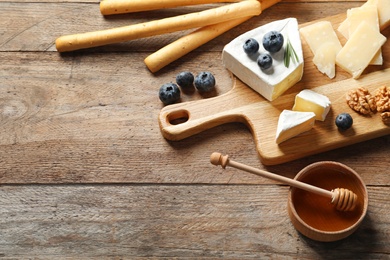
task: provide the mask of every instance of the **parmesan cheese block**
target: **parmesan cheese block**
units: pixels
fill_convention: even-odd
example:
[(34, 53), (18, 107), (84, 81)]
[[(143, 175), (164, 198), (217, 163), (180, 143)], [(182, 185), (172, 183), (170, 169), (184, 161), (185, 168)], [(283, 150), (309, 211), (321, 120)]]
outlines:
[[(380, 31), (379, 24), (377, 7), (374, 5), (366, 5), (368, 6), (364, 6), (357, 8), (353, 8), (348, 10), (347, 13), (348, 29), (349, 31), (348, 35), (352, 35), (352, 34), (360, 24), (363, 21), (365, 21), (371, 25), (379, 32)], [(372, 65), (382, 65), (383, 63), (382, 53), (380, 49), (375, 55), (373, 59), (370, 63)]]
[(315, 113), (315, 119), (317, 120), (324, 121), (330, 109), (331, 102), (330, 102), (329, 98), (323, 95), (308, 89), (305, 89), (296, 95), (295, 99), (295, 103), (292, 109), (294, 111), (308, 112), (312, 112)]
[(315, 121), (315, 114), (312, 112), (300, 112), (288, 110), (283, 110), (279, 117), (276, 135), (276, 139), (275, 140), (278, 145), (283, 142), (304, 132), (308, 131), (313, 128)]
[(326, 42), (319, 47), (316, 53), (313, 58), (313, 63), (315, 64), (319, 71), (327, 75), (331, 79), (335, 77), (335, 73), (336, 71), (335, 66), (335, 62), (336, 56), (341, 49), (341, 46), (335, 45), (334, 43), (330, 42)]
[[(377, 7), (378, 18), (379, 22), (380, 30), (384, 30), (386, 28), (390, 25), (390, 1), (388, 0), (369, 0), (360, 7), (365, 7), (371, 5)], [(347, 17), (340, 25), (339, 24), (338, 31), (347, 39), (349, 38), (348, 19)]]
[(363, 20), (350, 37), (350, 38), (338, 54), (336, 58), (336, 64), (351, 74), (353, 78), (358, 79), (364, 70), (369, 64), (377, 52), (386, 41), (386, 37), (381, 34), (376, 30), (368, 23)]
[(337, 29), (347, 40), (349, 37), (348, 21), (348, 19), (345, 19), (344, 21), (340, 23), (339, 27)]
[(384, 30), (386, 28), (390, 25), (390, 1), (388, 0), (368, 0), (363, 6), (373, 5), (377, 7), (378, 14), (379, 20), (380, 30)]
[(300, 29), (300, 32), (303, 37), (308, 44), (313, 54), (316, 54), (317, 50), (319, 49), (321, 45), (327, 42), (331, 42), (336, 45), (341, 47), (341, 45), (337, 36), (333, 29), (332, 24), (328, 21), (320, 21), (304, 27)]
[(312, 24), (300, 29), (300, 33), (308, 44), (311, 50), (314, 55), (313, 62), (315, 64), (319, 71), (325, 74), (330, 78), (333, 78), (335, 75), (335, 62), (336, 56), (342, 47), (338, 38), (330, 22), (328, 21), (322, 21)]
[[(287, 18), (287, 19), (275, 21), (247, 32), (239, 36), (226, 45), (223, 50), (222, 57), (224, 66), (242, 81), (254, 90), (270, 101), (274, 100), (281, 95), (288, 89), (301, 80), (303, 73), (303, 58), (302, 47), (298, 27), (298, 21), (294, 18)], [(262, 44), (263, 35), (271, 31), (278, 31), (284, 36), (284, 46), (279, 52), (271, 54), (273, 58), (273, 66), (268, 70), (262, 70), (257, 63), (257, 58), (260, 53), (266, 52)], [(257, 40), (260, 46), (258, 53), (252, 56), (245, 53), (242, 47), (248, 38), (253, 38)], [(284, 64), (284, 51), (286, 47), (287, 40), (289, 40), (295, 51), (298, 57), (298, 62), (291, 60), (288, 68)]]

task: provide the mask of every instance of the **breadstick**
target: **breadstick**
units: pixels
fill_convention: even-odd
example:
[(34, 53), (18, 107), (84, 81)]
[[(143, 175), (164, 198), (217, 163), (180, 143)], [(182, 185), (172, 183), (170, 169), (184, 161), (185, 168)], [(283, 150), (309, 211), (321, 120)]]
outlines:
[(212, 3), (229, 2), (237, 2), (237, 0), (104, 0), (100, 2), (100, 10), (101, 14), (105, 15), (120, 14), (126, 13), (146, 11), (151, 10), (155, 10), (169, 8), (184, 6), (206, 4)]
[[(234, 20), (204, 27), (197, 30), (177, 40), (166, 46), (154, 53), (148, 56), (144, 61), (149, 70), (154, 73), (176, 60), (187, 54), (193, 50), (208, 42), (227, 31), (251, 18), (252, 17), (246, 17)], [(261, 9), (264, 10), (277, 3), (282, 0), (261, 0)]]
[(180, 58), (186, 54), (197, 48), (220, 35), (234, 27), (250, 19), (252, 16), (250, 17), (246, 17), (233, 20), (216, 24), (203, 27), (177, 40), (148, 56), (144, 61), (149, 70), (153, 73), (161, 69), (172, 62)]
[(56, 47), (59, 52), (71, 51), (80, 49), (93, 47), (132, 40), (146, 37), (195, 28), (218, 23), (235, 19), (242, 17), (258, 15), (261, 13), (261, 3), (255, 0), (248, 0), (227, 5), (199, 12), (182, 15), (148, 22), (94, 32), (90, 32), (79, 34), (63, 36), (59, 37), (56, 41)]

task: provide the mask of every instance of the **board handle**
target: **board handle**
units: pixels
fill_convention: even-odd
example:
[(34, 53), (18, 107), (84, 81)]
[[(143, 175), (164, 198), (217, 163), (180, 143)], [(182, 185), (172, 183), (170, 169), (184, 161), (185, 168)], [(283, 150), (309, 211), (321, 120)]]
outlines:
[[(258, 98), (249, 98), (250, 96), (257, 95), (255, 92), (248, 87), (241, 88), (237, 89), (235, 80), (233, 83), (234, 87), (228, 92), (222, 95), (206, 99), (175, 104), (164, 107), (160, 112), (158, 119), (161, 132), (164, 137), (169, 140), (180, 140), (196, 134), (208, 129), (227, 123), (239, 122), (247, 124), (248, 123), (248, 119), (245, 114), (245, 107), (250, 104), (258, 101)], [(243, 95), (249, 97), (243, 99)]]

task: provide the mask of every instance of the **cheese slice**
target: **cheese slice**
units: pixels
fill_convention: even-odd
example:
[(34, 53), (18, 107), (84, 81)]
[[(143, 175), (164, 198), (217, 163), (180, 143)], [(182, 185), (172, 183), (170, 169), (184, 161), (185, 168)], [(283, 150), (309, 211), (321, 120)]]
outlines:
[[(362, 7), (368, 6), (369, 5), (373, 5), (377, 7), (377, 8), (380, 30), (383, 30), (387, 28), (390, 24), (390, 1), (388, 0), (368, 0), (367, 2), (362, 5)], [(339, 24), (338, 31), (347, 39), (349, 38), (348, 19), (347, 17), (340, 25)]]
[(383, 30), (389, 26), (390, 26), (390, 1), (388, 0), (376, 0), (378, 1), (377, 3), (379, 19), (380, 29)]
[(313, 62), (316, 66), (319, 71), (327, 75), (331, 79), (335, 77), (335, 71), (336, 73), (335, 64), (336, 57), (342, 46), (336, 45), (332, 42), (326, 42), (319, 47), (313, 58)]
[(335, 75), (335, 62), (336, 56), (342, 47), (338, 38), (333, 28), (331, 23), (328, 21), (321, 21), (316, 23), (312, 24), (300, 29), (300, 33), (308, 44), (311, 50), (314, 55), (313, 62), (317, 67), (319, 71), (327, 75), (328, 77), (333, 78)]
[(306, 90), (303, 90), (295, 96), (295, 102), (293, 107), (292, 110), (295, 111), (307, 112), (311, 112), (315, 113), (315, 119), (317, 120), (324, 121), (330, 109), (331, 102), (330, 102), (329, 98), (323, 95), (308, 89), (304, 89)]
[[(353, 35), (352, 34), (360, 24), (363, 21), (365, 21), (371, 25), (379, 32), (380, 30), (379, 26), (378, 11), (376, 6), (374, 5), (367, 5), (358, 8), (354, 8), (347, 10), (347, 16), (349, 35)], [(382, 65), (383, 63), (382, 51), (378, 50), (373, 59), (370, 63), (372, 65)]]
[(390, 1), (388, 0), (368, 0), (365, 4), (361, 5), (364, 6), (373, 5), (377, 7), (378, 14), (379, 20), (380, 30), (384, 30), (386, 28), (390, 25)]
[(344, 21), (340, 23), (339, 27), (337, 29), (347, 40), (349, 37), (349, 28), (348, 19), (345, 19)]
[(332, 25), (329, 21), (320, 21), (304, 27), (300, 29), (300, 32), (303, 37), (308, 44), (313, 54), (316, 54), (317, 50), (319, 49), (321, 45), (327, 42), (331, 42), (337, 46), (340, 46), (340, 50), (341, 49), (341, 45)]
[[(237, 37), (225, 46), (222, 53), (222, 59), (224, 66), (242, 81), (254, 90), (270, 101), (274, 100), (281, 95), (288, 89), (301, 80), (303, 73), (303, 66), (304, 62), (300, 37), (298, 27), (298, 21), (294, 18), (286, 18), (286, 19), (275, 21), (247, 32)], [(277, 31), (281, 32), (284, 38), (284, 46), (279, 52), (272, 54), (273, 62), (271, 69), (263, 71), (258, 65), (256, 60), (259, 54), (266, 52), (262, 44), (263, 36), (270, 31)], [(257, 54), (253, 56), (247, 55), (243, 50), (243, 45), (248, 38), (254, 38), (259, 42), (260, 48)], [(286, 47), (287, 40), (289, 40), (295, 51), (298, 57), (297, 63), (292, 60), (287, 68), (284, 64), (284, 50)]]
[(376, 30), (368, 23), (363, 20), (350, 37), (350, 38), (338, 54), (336, 58), (336, 64), (351, 74), (353, 78), (358, 79), (364, 70), (369, 64), (377, 52), (386, 41), (386, 37)]
[(313, 128), (315, 121), (315, 114), (312, 112), (300, 112), (288, 110), (283, 110), (279, 117), (276, 135), (276, 139), (275, 140), (278, 145), (283, 142), (304, 132), (308, 131)]

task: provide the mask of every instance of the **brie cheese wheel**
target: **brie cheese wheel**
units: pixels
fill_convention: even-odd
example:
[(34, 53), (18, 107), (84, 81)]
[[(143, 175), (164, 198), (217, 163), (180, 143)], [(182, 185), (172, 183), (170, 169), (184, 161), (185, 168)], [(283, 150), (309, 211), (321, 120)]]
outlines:
[(296, 111), (307, 112), (311, 112), (315, 113), (316, 119), (317, 120), (324, 121), (330, 109), (331, 102), (330, 102), (329, 98), (321, 94), (320, 94), (308, 89), (305, 89), (296, 95), (295, 99), (295, 103), (292, 109), (292, 110)]
[(315, 121), (315, 113), (311, 112), (303, 112), (287, 110), (283, 110), (279, 117), (276, 135), (276, 143), (279, 144), (283, 142), (304, 132), (308, 131), (313, 128)]
[[(239, 36), (226, 45), (223, 50), (222, 57), (224, 66), (242, 81), (254, 90), (270, 101), (274, 100), (295, 84), (301, 80), (303, 73), (303, 66), (304, 62), (300, 37), (297, 20), (294, 18), (287, 18), (287, 19), (275, 21), (247, 32)], [(283, 47), (279, 52), (271, 54), (273, 60), (273, 64), (271, 68), (263, 71), (257, 63), (257, 59), (260, 53), (267, 53), (262, 44), (263, 35), (271, 31), (278, 31), (284, 36), (284, 43)], [(259, 51), (254, 55), (247, 55), (243, 49), (244, 42), (250, 38), (253, 38), (257, 40), (260, 46)], [(289, 40), (297, 55), (298, 59), (296, 62), (292, 58), (288, 67), (284, 66), (284, 51)]]

